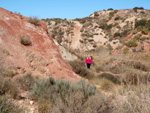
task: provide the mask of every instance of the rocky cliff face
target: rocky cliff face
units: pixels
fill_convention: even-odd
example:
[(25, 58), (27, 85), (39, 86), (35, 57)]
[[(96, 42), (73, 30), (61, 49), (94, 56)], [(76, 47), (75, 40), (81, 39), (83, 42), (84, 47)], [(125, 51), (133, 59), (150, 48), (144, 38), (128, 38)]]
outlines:
[(15, 14), (6, 10), (2, 8), (0, 8), (0, 73), (3, 73), (10, 72), (13, 74), (19, 75), (29, 73), (33, 73), (31, 74), (36, 75), (42, 78), (47, 78), (50, 76), (52, 76), (56, 78), (68, 79), (74, 81), (75, 81), (81, 78), (73, 72), (69, 64), (61, 57), (60, 52), (58, 48), (55, 44), (53, 40), (48, 33), (47, 27), (45, 23), (36, 19), (29, 18), (25, 17), (24, 16), (19, 14)]
[[(126, 47), (126, 43), (130, 38), (134, 38), (134, 36), (140, 34), (141, 32), (141, 37), (149, 37), (149, 33), (150, 29), (146, 29), (144, 32), (146, 31), (146, 33), (145, 33), (141, 30), (136, 30), (138, 29), (134, 27), (137, 21), (143, 19), (150, 20), (150, 11), (140, 8), (133, 8), (135, 9), (123, 10), (114, 10), (100, 11), (96, 12), (88, 17), (79, 19), (69, 20), (63, 19), (65, 20), (59, 19), (46, 19), (49, 34), (51, 34), (52, 38), (56, 40), (59, 44), (65, 47), (73, 49), (78, 49), (82, 51), (87, 51), (94, 50), (100, 46), (104, 46), (109, 48), (111, 50), (121, 50)], [(130, 51), (135, 51), (132, 49), (136, 49), (137, 51), (141, 51), (141, 49), (128, 47), (132, 50)], [(140, 47), (141, 46), (147, 45), (138, 41)], [(146, 40), (146, 41), (150, 42), (147, 40)]]

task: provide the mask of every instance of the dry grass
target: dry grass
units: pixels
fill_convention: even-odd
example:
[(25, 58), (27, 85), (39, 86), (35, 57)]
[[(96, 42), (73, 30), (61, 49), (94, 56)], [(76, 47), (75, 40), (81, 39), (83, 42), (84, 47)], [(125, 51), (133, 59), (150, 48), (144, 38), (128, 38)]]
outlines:
[(30, 23), (35, 25), (36, 26), (40, 26), (41, 24), (40, 25), (40, 20), (36, 17), (31, 17), (31, 19), (30, 17), (28, 21), (30, 22)]
[(17, 73), (15, 70), (11, 69), (9, 71), (9, 69), (5, 71), (2, 73), (3, 78), (4, 77), (14, 77)]
[(21, 109), (17, 106), (16, 106), (13, 104), (9, 102), (8, 101), (5, 97), (0, 96), (0, 113), (23, 113), (23, 110)]
[(107, 91), (112, 91), (114, 88), (114, 84), (110, 81), (106, 79), (101, 79), (101, 85), (100, 85), (102, 90)]
[(26, 36), (20, 36), (20, 42), (22, 45), (29, 46), (32, 44), (30, 37)]
[(120, 93), (123, 95), (118, 95), (116, 96), (123, 99), (121, 101), (123, 102), (119, 102), (116, 106), (114, 110), (114, 113), (149, 113), (150, 111), (149, 105), (150, 103), (150, 86), (148, 85), (141, 85), (143, 84), (136, 86), (130, 85), (127, 87), (125, 86), (122, 91), (124, 92)]
[(6, 95), (13, 98), (17, 98), (19, 93), (19, 92), (15, 84), (9, 80), (1, 77), (0, 75), (0, 97), (2, 95)]
[(83, 77), (89, 79), (93, 77), (94, 75), (91, 71), (86, 68), (85, 63), (79, 60), (74, 60), (76, 61), (70, 61), (69, 63), (72, 67), (74, 72), (77, 74), (78, 74)]
[(32, 88), (35, 82), (35, 81), (31, 74), (26, 74), (28, 75), (25, 75), (16, 79), (15, 81), (16, 83), (20, 88), (21, 89), (26, 91), (30, 91)]

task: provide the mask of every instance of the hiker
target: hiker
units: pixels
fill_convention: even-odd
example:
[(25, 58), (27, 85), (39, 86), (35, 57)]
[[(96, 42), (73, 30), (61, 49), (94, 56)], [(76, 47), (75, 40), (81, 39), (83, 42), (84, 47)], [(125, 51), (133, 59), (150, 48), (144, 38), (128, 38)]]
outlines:
[(85, 65), (87, 65), (87, 67), (89, 70), (92, 63), (93, 65), (93, 62), (89, 54), (85, 62)]

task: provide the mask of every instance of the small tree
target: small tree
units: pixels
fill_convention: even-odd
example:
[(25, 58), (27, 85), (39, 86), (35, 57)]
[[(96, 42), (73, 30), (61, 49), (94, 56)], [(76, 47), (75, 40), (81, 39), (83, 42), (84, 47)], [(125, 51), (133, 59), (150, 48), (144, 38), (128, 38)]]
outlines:
[(134, 39), (129, 41), (125, 44), (129, 47), (136, 47), (138, 44), (136, 40)]

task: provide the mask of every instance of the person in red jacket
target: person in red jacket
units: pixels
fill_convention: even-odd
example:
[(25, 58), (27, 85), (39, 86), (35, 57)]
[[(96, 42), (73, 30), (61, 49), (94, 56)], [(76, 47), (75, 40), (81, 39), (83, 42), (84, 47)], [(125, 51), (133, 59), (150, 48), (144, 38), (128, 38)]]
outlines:
[(87, 67), (89, 70), (92, 63), (93, 65), (93, 62), (90, 56), (88, 56), (85, 62), (85, 65), (87, 65)]

